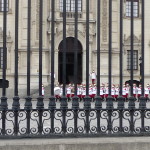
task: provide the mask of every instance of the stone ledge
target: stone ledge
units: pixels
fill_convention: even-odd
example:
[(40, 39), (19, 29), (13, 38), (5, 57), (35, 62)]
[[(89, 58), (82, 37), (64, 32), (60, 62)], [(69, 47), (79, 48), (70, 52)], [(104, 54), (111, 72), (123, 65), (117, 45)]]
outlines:
[(9, 140), (0, 140), (0, 150), (149, 150), (150, 148), (150, 137), (119, 137), (115, 138), (73, 138), (67, 139), (69, 138), (61, 139), (16, 139), (12, 140), (8, 139)]

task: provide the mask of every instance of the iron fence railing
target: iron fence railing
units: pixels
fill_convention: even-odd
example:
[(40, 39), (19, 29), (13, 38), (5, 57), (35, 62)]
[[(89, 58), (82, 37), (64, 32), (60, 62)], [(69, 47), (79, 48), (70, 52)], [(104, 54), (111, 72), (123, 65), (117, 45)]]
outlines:
[(84, 107), (80, 109), (78, 100), (72, 100), (72, 107), (68, 109), (68, 104), (63, 99), (60, 103), (60, 107), (56, 108), (55, 98), (49, 100), (48, 108), (44, 108), (40, 107), (39, 101), (38, 101), (35, 109), (32, 108), (32, 104), (27, 100), (26, 101), (24, 109), (17, 109), (14, 107), (10, 109), (7, 109), (1, 106), (0, 113), (0, 138), (11, 137), (36, 137), (40, 136), (47, 137), (72, 136), (115, 136), (120, 135), (118, 136), (143, 135), (150, 135), (150, 108), (147, 108), (145, 99), (141, 99), (139, 103), (139, 107), (135, 109), (135, 103), (134, 98), (130, 99), (128, 104), (128, 108), (125, 108), (125, 103), (123, 98), (121, 97), (116, 108), (114, 108), (114, 102), (110, 99), (106, 102), (106, 106), (104, 109), (102, 106), (103, 101), (98, 96), (96, 99), (94, 108), (91, 108), (91, 104), (90, 99), (86, 99), (84, 103)]
[(15, 0), (15, 26), (14, 24), (15, 34), (14, 44), (15, 50), (14, 93), (12, 108), (8, 109), (5, 83), (7, 76), (6, 72), (7, 56), (7, 21), (8, 17), (7, 6), (7, 1), (4, 1), (3, 22), (3, 58), (2, 93), (0, 109), (0, 137), (9, 137), (7, 136), (16, 137), (37, 136), (72, 135), (117, 135), (115, 134), (124, 135), (141, 135), (150, 133), (150, 109), (146, 107), (146, 99), (144, 96), (144, 0), (142, 0), (141, 7), (141, 43), (142, 47), (141, 49), (142, 65), (141, 71), (142, 95), (140, 98), (139, 108), (135, 108), (135, 99), (133, 96), (133, 67), (134, 33), (133, 0), (131, 0), (131, 22), (130, 26), (131, 48), (131, 69), (130, 73), (131, 83), (131, 95), (129, 98), (129, 103), (128, 108), (124, 108), (124, 98), (122, 97), (123, 71), (123, 64), (122, 60), (123, 48), (123, 0), (118, 0), (120, 3), (120, 12), (119, 10), (120, 20), (119, 24), (120, 26), (120, 60), (120, 95), (118, 99), (118, 108), (113, 108), (113, 98), (111, 97), (112, 75), (112, 4), (112, 0), (108, 0), (109, 5), (108, 14), (109, 41), (108, 42), (108, 72), (109, 96), (107, 97), (106, 108), (102, 108), (102, 99), (100, 96), (100, 78), (101, 80), (100, 72), (101, 66), (100, 62), (101, 58), (100, 48), (101, 38), (100, 40), (101, 30), (101, 0), (96, 0), (97, 8), (97, 17), (96, 21), (97, 29), (96, 33), (97, 49), (97, 93), (95, 99), (95, 108), (91, 108), (91, 99), (89, 96), (89, 59), (90, 49), (89, 45), (90, 41), (89, 31), (90, 25), (89, 26), (90, 14), (90, 1), (86, 0), (84, 5), (86, 6), (86, 20), (84, 23), (86, 28), (85, 32), (86, 50), (86, 95), (84, 98), (84, 108), (79, 108), (79, 101), (77, 95), (78, 54), (77, 53), (78, 41), (77, 43), (78, 35), (78, 4), (77, 0), (75, 1), (74, 24), (74, 75), (75, 95), (72, 99), (72, 108), (68, 108), (67, 97), (65, 96), (66, 84), (66, 29), (67, 25), (66, 8), (66, 0), (63, 1), (63, 30), (62, 35), (63, 39), (62, 62), (62, 74), (63, 90), (61, 100), (60, 109), (56, 108), (56, 104), (54, 94), (54, 76), (55, 62), (54, 58), (55, 48), (55, 10), (55, 0), (50, 0), (51, 12), (51, 41), (50, 45), (51, 49), (50, 53), (51, 59), (51, 84), (48, 110), (44, 106), (42, 91), (42, 63), (43, 41), (43, 8), (44, 2), (43, 0), (39, 0), (39, 49), (39, 94), (37, 101), (36, 109), (32, 109), (32, 99), (30, 91), (31, 65), (30, 58), (31, 60), (31, 15), (32, 11), (31, 0), (27, 0), (27, 54), (27, 95), (24, 109), (20, 109), (19, 95), (18, 90), (18, 66), (19, 18), (20, 2), (19, 0)]

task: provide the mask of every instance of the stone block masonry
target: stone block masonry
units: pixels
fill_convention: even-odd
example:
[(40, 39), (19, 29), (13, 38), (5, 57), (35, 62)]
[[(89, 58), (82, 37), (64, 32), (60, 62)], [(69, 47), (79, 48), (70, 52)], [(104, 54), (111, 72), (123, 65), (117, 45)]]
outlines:
[(118, 137), (112, 138), (114, 137), (109, 138), (105, 137), (107, 138), (75, 138), (55, 139), (26, 139), (0, 140), (0, 150), (149, 150), (150, 148), (150, 137)]

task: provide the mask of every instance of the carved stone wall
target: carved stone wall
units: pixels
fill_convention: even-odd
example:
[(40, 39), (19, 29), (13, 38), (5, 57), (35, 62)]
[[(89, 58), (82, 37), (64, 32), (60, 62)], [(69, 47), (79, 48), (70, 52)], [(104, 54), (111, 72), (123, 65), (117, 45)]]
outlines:
[(107, 40), (108, 30), (108, 4), (107, 0), (102, 0), (102, 42), (107, 42), (108, 38)]
[(36, 40), (40, 39), (39, 38), (39, 0), (36, 0)]

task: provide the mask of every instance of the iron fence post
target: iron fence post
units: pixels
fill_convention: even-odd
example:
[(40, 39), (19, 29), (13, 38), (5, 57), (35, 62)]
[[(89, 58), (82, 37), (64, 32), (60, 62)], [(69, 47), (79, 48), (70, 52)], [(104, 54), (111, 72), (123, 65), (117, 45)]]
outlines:
[(19, 99), (20, 99), (18, 95), (18, 27), (19, 23), (18, 25), (19, 15), (19, 0), (16, 0), (15, 3), (15, 80), (14, 95), (15, 95), (13, 99), (12, 110), (13, 108), (14, 114), (14, 134), (17, 135), (19, 130), (18, 117), (18, 115), (20, 107)]
[(5, 85), (6, 75), (6, 71), (7, 57), (7, 46), (6, 48), (7, 44), (7, 12), (6, 7), (7, 9), (7, 5), (6, 2), (7, 4), (6, 0), (5, 0), (3, 4), (4, 4), (3, 19), (3, 66), (2, 71), (3, 69), (2, 80), (2, 96), (5, 97), (6, 95), (6, 89)]
[(107, 99), (106, 107), (108, 114), (108, 123), (107, 130), (108, 128), (108, 133), (111, 134), (112, 128), (112, 124), (111, 120), (112, 116), (112, 112), (114, 108), (113, 103), (113, 97), (112, 96), (108, 96)]
[(90, 124), (89, 120), (91, 105), (91, 98), (89, 96), (85, 96), (84, 100), (84, 104), (85, 116), (85, 120), (86, 118), (85, 123), (85, 128), (87, 135), (89, 133), (90, 129)]
[(51, 121), (50, 119), (51, 123), (50, 122), (51, 126), (51, 133), (54, 133), (55, 131), (54, 126), (54, 122), (55, 114), (56, 104), (55, 99), (56, 99), (54, 95), (54, 64), (55, 66), (54, 60), (55, 56), (54, 58), (55, 41), (55, 32), (54, 34), (55, 28), (55, 1), (52, 0), (51, 3), (51, 95), (49, 99), (49, 105), (50, 113)]
[(62, 96), (61, 99), (61, 104), (60, 108), (62, 112), (62, 131), (65, 135), (66, 131), (66, 127), (67, 129), (66, 124), (66, 113), (68, 108), (67, 97), (66, 96)]
[(75, 91), (75, 95), (77, 95), (77, 86), (78, 80), (77, 82), (78, 76), (78, 0), (76, 0), (75, 3), (75, 15), (74, 20), (75, 24), (74, 27), (75, 25), (74, 34), (74, 39), (75, 37), (74, 42), (74, 48), (73, 46), (74, 52), (74, 71), (73, 69), (74, 73), (74, 82), (75, 88), (74, 86)]
[(25, 104), (25, 105), (24, 109), (27, 110), (31, 110), (32, 108), (32, 101), (31, 103), (32, 98), (30, 96), (25, 98), (26, 99)]
[(124, 109), (124, 105), (125, 99), (123, 96), (119, 96), (118, 99), (118, 109)]
[(97, 132), (100, 133), (101, 132), (100, 123), (100, 118), (101, 114), (100, 114), (102, 107), (102, 103), (103, 99), (99, 96), (96, 96), (95, 99), (96, 100), (95, 105), (96, 112), (97, 118)]
[(146, 103), (147, 99), (143, 96), (140, 97), (139, 109), (144, 109), (145, 111), (146, 107)]
[(43, 109), (40, 108), (38, 111), (39, 120), (38, 125), (38, 131), (40, 135), (42, 134), (43, 130), (43, 123), (42, 119), (43, 113)]
[(145, 114), (146, 108), (147, 110), (146, 103), (147, 99), (143, 96), (141, 96), (140, 99), (139, 107), (141, 114), (141, 133), (144, 133), (146, 131), (145, 128)]
[(130, 70), (131, 85), (131, 96), (133, 96), (133, 58), (134, 44), (134, 23), (133, 8), (133, 0), (131, 0), (131, 20), (130, 24), (131, 22), (130, 26), (130, 30), (131, 34), (130, 32), (131, 39), (130, 43), (131, 47), (130, 46), (131, 50), (130, 55), (131, 57), (130, 68), (131, 72)]
[(36, 99), (38, 100), (37, 103), (36, 110), (37, 108), (39, 119), (38, 128), (39, 134), (42, 134), (43, 130), (43, 124), (42, 119), (44, 106), (43, 99), (44, 99), (43, 96), (40, 96)]
[(7, 37), (6, 39), (7, 35), (6, 37), (7, 29), (7, 9), (6, 11), (7, 6), (6, 1), (4, 1), (4, 5), (3, 18), (3, 66), (2, 71), (3, 69), (2, 80), (3, 78), (2, 83), (2, 94), (0, 108), (2, 111), (2, 131), (1, 129), (2, 135), (5, 135), (6, 133), (6, 112), (8, 108), (6, 93), (5, 81), (6, 79), (6, 72), (7, 56), (7, 50), (6, 46), (7, 40), (6, 41)]
[(131, 96), (133, 97), (129, 97), (129, 102), (128, 107), (131, 111), (131, 109), (135, 109), (135, 101), (136, 101), (135, 97)]
[[(97, 96), (101, 95), (100, 94), (100, 62), (101, 58), (100, 57), (100, 21), (101, 17), (100, 19), (101, 13), (100, 14), (101, 10), (100, 8), (101, 6), (101, 0), (97, 0)], [(98, 100), (98, 97), (97, 98)]]
[(53, 98), (54, 94), (54, 72), (55, 62), (54, 64), (55, 60), (54, 62), (55, 55), (54, 57), (55, 45), (55, 32), (54, 34), (55, 30), (55, 1), (53, 0), (51, 0), (51, 96), (53, 97), (51, 97), (53, 101), (54, 96)]
[(144, 83), (145, 79), (144, 81), (144, 77), (145, 69), (144, 71), (145, 61), (144, 63), (145, 59), (145, 44), (144, 46), (145, 42), (144, 44), (145, 40), (145, 0), (142, 0), (142, 9), (141, 7), (142, 15), (141, 26), (142, 30), (141, 28), (142, 35), (141, 38), (142, 36), (141, 43), (142, 41), (141, 46), (142, 46), (141, 49), (142, 53), (141, 51), (142, 62), (142, 66), (141, 64), (142, 70), (142, 75), (141, 73), (142, 81), (142, 95), (144, 95), (144, 86), (145, 88)]
[[(123, 0), (120, 0), (120, 59), (119, 57), (120, 61), (120, 89), (119, 94), (122, 95), (122, 86), (123, 72), (123, 61), (122, 56), (123, 52), (122, 48), (123, 38)], [(119, 98), (118, 101), (120, 101)]]
[(14, 112), (14, 134), (17, 135), (19, 130), (18, 117), (19, 110), (20, 108), (19, 97), (17, 96), (16, 95), (13, 99), (12, 109)]
[(109, 0), (109, 51), (108, 58), (109, 56), (108, 61), (108, 66), (109, 64), (108, 69), (108, 70), (109, 76), (108, 74), (109, 86), (109, 95), (111, 95), (111, 91), (112, 79), (112, 0)]
[(119, 111), (119, 132), (122, 133), (123, 133), (123, 114), (124, 106), (125, 98), (121, 96), (119, 96), (118, 99), (118, 108), (117, 108)]
[(56, 132), (54, 130), (54, 119), (55, 115), (54, 117), (56, 106), (55, 97), (53, 96), (52, 95), (49, 99), (49, 107), (48, 107), (50, 110), (51, 121), (50, 119), (51, 123), (51, 133), (52, 133)]
[(0, 108), (2, 111), (2, 130), (1, 131), (2, 135), (5, 135), (6, 133), (6, 114), (8, 107), (7, 101), (7, 97), (3, 96), (5, 97), (1, 97), (1, 103)]
[(95, 99), (95, 109), (97, 109), (97, 110), (102, 108), (102, 104), (103, 100), (100, 96), (96, 96)]
[(106, 100), (106, 108), (109, 109), (113, 109), (114, 108), (113, 104), (113, 100), (114, 100), (112, 96), (109, 95)]
[[(42, 122), (40, 122), (42, 117), (42, 109), (44, 109), (44, 105), (43, 101), (44, 97), (42, 95), (42, 56), (43, 46), (42, 48), (43, 44), (43, 35), (42, 37), (43, 33), (43, 28), (42, 24), (43, 20), (43, 1), (41, 0), (39, 0), (39, 97), (37, 99), (37, 104), (36, 108), (38, 109), (39, 113), (39, 126), (42, 127)], [(41, 129), (39, 129), (40, 131), (41, 133)]]
[(89, 96), (89, 0), (86, 0), (86, 95)]
[(79, 100), (78, 96), (74, 96), (72, 100), (72, 107), (74, 114), (74, 133), (77, 133), (78, 131), (78, 114), (79, 104)]
[(132, 135), (134, 132), (134, 119), (135, 105), (135, 96), (134, 98), (133, 96), (129, 98), (129, 105), (128, 105), (130, 116), (130, 131)]
[(78, 34), (78, 0), (76, 0), (75, 3), (75, 27), (74, 33), (75, 37), (74, 44), (74, 78), (75, 90), (75, 94), (73, 98), (72, 99), (72, 108), (74, 111), (73, 110), (74, 114), (74, 133), (77, 133), (78, 131), (78, 120), (77, 122), (78, 118), (78, 114), (79, 104), (79, 99), (77, 95), (77, 90), (78, 90), (77, 86), (78, 80), (77, 82), (78, 76), (78, 64), (77, 66), (78, 62), (78, 40), (77, 42)]
[(62, 76), (63, 82), (63, 98), (64, 100), (64, 96), (66, 95), (66, 47), (67, 49), (66, 44), (66, 0), (64, 0), (63, 3), (63, 75), (62, 73), (63, 78)]
[(27, 114), (26, 113), (27, 123), (27, 134), (30, 134), (30, 121), (31, 117), (30, 114), (32, 107), (31, 99), (32, 99), (30, 96), (25, 98), (26, 100), (24, 110), (26, 110)]

